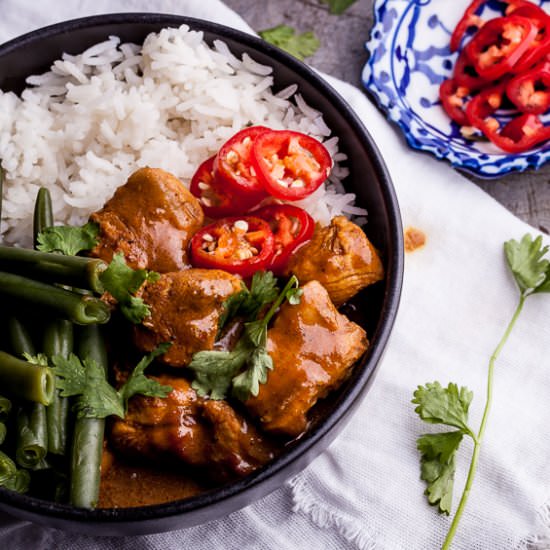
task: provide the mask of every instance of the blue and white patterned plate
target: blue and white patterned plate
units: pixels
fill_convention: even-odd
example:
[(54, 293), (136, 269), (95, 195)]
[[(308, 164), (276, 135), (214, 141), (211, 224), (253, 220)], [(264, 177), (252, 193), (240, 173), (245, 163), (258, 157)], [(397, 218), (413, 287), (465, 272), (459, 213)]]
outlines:
[[(411, 147), (433, 153), (438, 158), (447, 160), (454, 166), (487, 178), (498, 177), (509, 172), (539, 167), (550, 159), (550, 143), (521, 154), (504, 153), (491, 143), (467, 140), (460, 134), (458, 126), (444, 113), (438, 98), (440, 83), (451, 74), (457, 54), (451, 54), (449, 47), (450, 35), (471, 0), (375, 0), (375, 23), (366, 46), (371, 55), (362, 73), (363, 84), (373, 95), (390, 120), (397, 123), (403, 131)], [(487, 19), (502, 15), (506, 4), (495, 0), (489, 0), (481, 13), (482, 18)], [(549, 12), (550, 0), (533, 0)], [(550, 123), (550, 113), (542, 117), (546, 124)]]

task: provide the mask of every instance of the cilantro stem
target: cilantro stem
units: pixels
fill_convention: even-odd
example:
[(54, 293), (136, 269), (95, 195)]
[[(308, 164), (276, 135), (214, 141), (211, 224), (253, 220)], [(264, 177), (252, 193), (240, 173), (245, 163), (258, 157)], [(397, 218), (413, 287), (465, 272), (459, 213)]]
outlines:
[(501, 339), (490, 358), (488, 369), (487, 385), (485, 406), (480, 426), (477, 437), (473, 437), (474, 442), (474, 446), (467, 478), (459, 504), (441, 550), (449, 550), (468, 499), (475, 475), (482, 442), (485, 432), (487, 422), (492, 403), (494, 372), (494, 368), (496, 361), (510, 334), (514, 327), (523, 307), (527, 295), (522, 293), (515, 311)]
[(298, 286), (298, 279), (293, 275), (289, 280), (273, 304), (265, 316), (262, 320), (262, 322), (266, 328), (273, 316), (286, 298), (289, 290), (293, 287)]

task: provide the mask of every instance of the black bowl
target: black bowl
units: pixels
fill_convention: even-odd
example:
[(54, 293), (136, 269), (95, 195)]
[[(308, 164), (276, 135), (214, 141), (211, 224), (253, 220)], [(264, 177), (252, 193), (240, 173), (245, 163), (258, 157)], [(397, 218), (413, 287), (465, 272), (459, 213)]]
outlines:
[(330, 444), (349, 419), (369, 388), (389, 338), (398, 308), (403, 275), (403, 245), (401, 219), (394, 190), (382, 158), (368, 132), (342, 98), (324, 81), (306, 66), (277, 48), (253, 36), (213, 23), (180, 16), (156, 14), (112, 14), (68, 21), (31, 32), (0, 46), (0, 89), (21, 92), (26, 76), (47, 71), (51, 63), (65, 52), (76, 54), (114, 34), (124, 41), (141, 43), (148, 33), (185, 24), (196, 30), (203, 31), (207, 42), (220, 38), (238, 55), (246, 52), (259, 62), (273, 66), (277, 89), (296, 82), (308, 104), (323, 112), (326, 123), (340, 139), (340, 147), (349, 157), (350, 176), (344, 181), (346, 188), (357, 194), (357, 203), (369, 211), (367, 233), (382, 255), (386, 269), (385, 281), (368, 288), (354, 300), (350, 315), (367, 330), (372, 345), (356, 367), (348, 381), (323, 404), (323, 415), (303, 437), (289, 445), (283, 454), (260, 470), (241, 480), (189, 499), (156, 505), (136, 508), (86, 510), (54, 503), (0, 489), (0, 509), (20, 518), (58, 528), (96, 535), (123, 535), (153, 533), (191, 526), (219, 518), (251, 503), (281, 486), (285, 480), (301, 471)]

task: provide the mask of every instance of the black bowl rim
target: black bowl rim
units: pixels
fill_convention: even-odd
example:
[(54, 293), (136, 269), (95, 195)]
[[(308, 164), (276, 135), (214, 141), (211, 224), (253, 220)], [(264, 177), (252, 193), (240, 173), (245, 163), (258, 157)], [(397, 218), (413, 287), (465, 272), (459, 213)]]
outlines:
[(218, 35), (222, 40), (227, 37), (255, 50), (259, 50), (298, 73), (305, 80), (321, 89), (323, 94), (339, 107), (340, 114), (359, 136), (383, 185), (381, 190), (388, 212), (389, 222), (395, 230), (390, 239), (393, 243), (391, 254), (386, 258), (388, 279), (381, 316), (382, 321), (375, 334), (368, 353), (368, 362), (373, 368), (364, 368), (354, 387), (344, 396), (333, 414), (307, 433), (297, 445), (258, 471), (240, 480), (217, 489), (187, 499), (140, 507), (92, 510), (46, 501), (0, 488), (0, 500), (13, 508), (48, 517), (70, 520), (113, 524), (165, 518), (203, 509), (262, 483), (294, 462), (333, 429), (358, 400), (365, 396), (366, 388), (372, 383), (392, 330), (400, 301), (404, 266), (402, 225), (397, 197), (390, 176), (380, 153), (372, 137), (359, 118), (341, 95), (312, 69), (278, 48), (251, 34), (213, 22), (182, 15), (140, 12), (129, 12), (97, 15), (64, 21), (34, 30), (0, 45), (0, 56), (33, 43), (43, 38), (96, 26), (136, 23), (156, 23), (171, 27), (187, 24), (191, 28)]

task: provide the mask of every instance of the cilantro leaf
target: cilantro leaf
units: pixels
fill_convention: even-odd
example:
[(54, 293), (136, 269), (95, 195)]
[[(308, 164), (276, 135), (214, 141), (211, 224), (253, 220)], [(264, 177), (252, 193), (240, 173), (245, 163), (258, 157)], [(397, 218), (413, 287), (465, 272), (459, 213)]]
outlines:
[(291, 288), (287, 291), (286, 298), (288, 302), (292, 305), (298, 305), (300, 302), (301, 297), (303, 293), (303, 289), (297, 287), (295, 288)]
[(437, 459), (445, 463), (449, 462), (461, 443), (464, 433), (460, 430), (455, 431), (429, 434), (424, 434), (417, 439), (417, 447), (424, 458), (430, 460)]
[(110, 415), (114, 415), (124, 418), (124, 409), (119, 395), (113, 387), (106, 381), (104, 369), (93, 359), (85, 359), (81, 362), (77, 356), (71, 353), (68, 358), (58, 355), (51, 357), (54, 365), (57, 378), (56, 385), (61, 391), (61, 397), (79, 396), (74, 405), (78, 418), (89, 417), (104, 418)]
[(61, 396), (66, 397), (82, 394), (85, 391), (87, 375), (84, 366), (76, 355), (72, 353), (66, 358), (61, 355), (56, 355), (52, 357), (52, 362), (55, 368), (56, 380), (56, 387), (61, 390)]
[(225, 398), (231, 386), (233, 378), (242, 368), (245, 364), (250, 353), (250, 349), (246, 342), (241, 338), (233, 351), (202, 351), (194, 354), (191, 362), (188, 367), (195, 372), (195, 377), (192, 386), (200, 396), (208, 396), (212, 399), (220, 400)]
[(162, 343), (155, 350), (143, 358), (134, 369), (125, 383), (120, 389), (119, 393), (123, 401), (125, 412), (127, 409), (128, 400), (134, 395), (139, 394), (152, 397), (159, 397), (164, 398), (171, 392), (173, 388), (167, 385), (163, 385), (156, 381), (144, 375), (145, 368), (148, 367), (155, 358), (165, 353), (171, 345), (171, 343)]
[(259, 383), (264, 384), (267, 380), (267, 371), (273, 369), (273, 361), (271, 357), (264, 346), (260, 346), (254, 349), (247, 362), (248, 369), (233, 378), (232, 383), (232, 391), (234, 396), (242, 401), (246, 401), (250, 396), (257, 396), (259, 392)]
[(146, 281), (151, 282), (156, 282), (160, 276), (158, 273), (140, 269), (134, 270), (127, 265), (123, 253), (116, 253), (113, 258), (107, 269), (101, 273), (100, 280), (106, 291), (110, 293), (118, 302), (122, 312), (132, 323), (137, 324), (150, 314), (149, 306), (143, 302), (141, 298), (133, 296), (141, 287)]
[(320, 42), (313, 32), (305, 32), (297, 35), (295, 29), (285, 24), (282, 24), (275, 27), (261, 31), (258, 34), (266, 41), (278, 47), (302, 61), (307, 57), (313, 55), (319, 47)]
[(352, 5), (357, 1), (355, 0), (320, 0), (324, 3), (329, 5), (330, 14), (331, 13), (336, 15), (340, 15)]
[(458, 388), (457, 384), (449, 383), (447, 388), (443, 388), (438, 381), (417, 387), (412, 402), (417, 405), (415, 409), (421, 419), (430, 424), (442, 424), (458, 428), (458, 430), (440, 433), (424, 434), (417, 439), (417, 447), (421, 454), (421, 479), (427, 482), (426, 494), (431, 505), (438, 505), (439, 511), (448, 515), (451, 508), (455, 469), (455, 456), (464, 435), (470, 436), (475, 442), (476, 438), (468, 424), (468, 410), (474, 394), (465, 387)]
[(166, 397), (172, 389), (170, 386), (164, 386), (144, 375), (145, 368), (159, 355), (166, 352), (170, 344), (162, 344), (152, 352), (141, 360), (130, 375), (126, 382), (118, 392), (112, 387), (106, 379), (104, 370), (95, 360), (86, 358), (82, 361), (75, 355), (71, 353), (68, 358), (56, 354), (52, 359), (56, 376), (56, 385), (63, 397), (79, 396), (74, 406), (78, 418), (104, 418), (111, 415), (115, 415), (124, 418), (128, 399), (138, 393), (144, 395), (156, 397)]
[(468, 409), (474, 394), (465, 387), (458, 389), (457, 384), (449, 383), (447, 388), (443, 388), (438, 381), (432, 383), (428, 383), (424, 386), (419, 386), (414, 393), (413, 403), (419, 405), (414, 409), (419, 415), (421, 419), (430, 424), (443, 424), (458, 428), (469, 434), (472, 433), (467, 424), (468, 418)]
[(229, 297), (224, 303), (224, 310), (220, 317), (219, 326), (220, 330), (226, 325), (228, 321), (238, 316), (244, 317), (246, 319), (255, 319), (263, 307), (271, 303), (277, 298), (279, 291), (277, 284), (277, 280), (271, 271), (259, 271), (254, 274), (250, 286), (250, 290), (243, 284), (243, 289), (239, 292)]
[(273, 302), (277, 297), (279, 293), (279, 289), (277, 286), (277, 280), (271, 271), (259, 271), (254, 274), (251, 282), (249, 299), (244, 305), (244, 310), (247, 316), (256, 317), (263, 306)]
[(535, 239), (529, 234), (525, 234), (519, 243), (514, 238), (504, 243), (504, 249), (508, 265), (514, 277), (522, 295), (526, 296), (532, 293), (550, 292), (550, 263), (547, 259), (543, 259), (549, 248), (548, 246), (542, 246), (542, 238), (540, 235)]
[(139, 324), (147, 317), (150, 315), (150, 308), (141, 298), (133, 296), (128, 296), (124, 301), (119, 303), (120, 310), (124, 317), (134, 324)]
[(232, 295), (223, 302), (223, 310), (219, 318), (218, 326), (220, 332), (228, 321), (238, 316), (239, 312), (242, 308), (249, 294), (248, 288), (244, 287), (244, 283), (242, 283), (244, 288), (239, 292)]
[(123, 418), (125, 413), (120, 397), (116, 390), (111, 386), (105, 378), (105, 373), (103, 368), (94, 359), (84, 359), (83, 363), (85, 367), (87, 375), (85, 388), (74, 406), (77, 414), (77, 418), (89, 417), (102, 418), (113, 415)]
[(88, 222), (83, 227), (65, 226), (57, 226), (49, 227), (39, 234), (37, 238), (37, 249), (43, 252), (57, 252), (66, 255), (76, 255), (83, 251), (91, 250), (98, 243), (99, 225), (92, 222)]
[(263, 319), (251, 322), (245, 324), (245, 332), (246, 336), (254, 346), (265, 346), (267, 337), (267, 328), (266, 324)]
[(48, 359), (46, 355), (42, 353), (38, 353), (37, 355), (32, 355), (24, 351), (23, 356), (28, 362), (29, 362), (35, 365), (44, 366), (48, 366)]
[(437, 504), (440, 512), (449, 515), (452, 504), (452, 497), (454, 482), (454, 476), (456, 468), (456, 452), (462, 440), (464, 434), (460, 431), (437, 434), (426, 434), (417, 439), (417, 446), (421, 454), (421, 479), (427, 482), (427, 487), (425, 491), (429, 503), (433, 505)]

